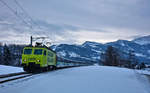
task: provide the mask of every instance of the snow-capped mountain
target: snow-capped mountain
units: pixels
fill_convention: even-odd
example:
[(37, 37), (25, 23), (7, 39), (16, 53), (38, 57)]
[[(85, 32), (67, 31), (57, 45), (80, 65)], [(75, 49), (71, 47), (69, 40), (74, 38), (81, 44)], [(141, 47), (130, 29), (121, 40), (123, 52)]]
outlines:
[(72, 60), (85, 61), (89, 61), (87, 62), (92, 61), (98, 61), (96, 60), (100, 59), (99, 55), (100, 54), (95, 51), (91, 49), (93, 48), (89, 49), (91, 48), (87, 47), (80, 45), (71, 45), (65, 44), (61, 44), (56, 46), (54, 46), (56, 45), (52, 46), (52, 50), (53, 48), (57, 53), (58, 56), (64, 58), (71, 59)]
[(75, 45), (61, 44), (56, 46), (52, 46), (52, 50), (53, 48), (57, 53), (59, 56), (70, 59), (74, 60), (83, 61), (90, 61), (99, 62), (101, 58), (100, 54), (104, 53), (108, 46), (112, 46), (118, 49), (122, 54), (123, 55), (120, 55), (124, 57), (128, 55), (130, 51), (134, 51), (135, 56), (139, 63), (140, 62), (146, 62), (146, 63), (150, 62), (150, 44), (145, 45), (141, 45), (136, 43), (132, 41), (123, 40), (119, 40), (117, 41), (104, 44), (93, 42), (87, 41), (81, 45)]
[(137, 38), (132, 41), (141, 45), (148, 44), (150, 44), (150, 35), (146, 36), (145, 36), (138, 38)]

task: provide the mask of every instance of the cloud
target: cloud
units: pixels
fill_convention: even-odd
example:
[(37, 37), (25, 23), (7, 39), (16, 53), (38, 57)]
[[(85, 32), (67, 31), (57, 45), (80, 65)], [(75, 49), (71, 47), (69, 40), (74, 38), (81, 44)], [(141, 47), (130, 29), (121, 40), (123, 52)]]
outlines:
[[(24, 6), (28, 6), (29, 7), (25, 7), (29, 12), (32, 11), (33, 11), (38, 8), (39, 11), (38, 11), (33, 14), (36, 18), (43, 19), (44, 19), (52, 23), (56, 23), (76, 25), (81, 25), (85, 27), (97, 27), (108, 26), (121, 27), (125, 27), (133, 29), (149, 29), (149, 26), (146, 24), (150, 23), (149, 21), (150, 15), (149, 11), (150, 9), (149, 5), (150, 1), (148, 0), (142, 0), (144, 1), (138, 0), (127, 0), (123, 1), (117, 0), (76, 0), (73, 1), (67, 0), (60, 1), (56, 0), (50, 0), (52, 1), (46, 0), (41, 2), (37, 2), (36, 5), (29, 6), (35, 1), (33, 0), (34, 1), (23, 0), (22, 3)], [(30, 1), (31, 4), (27, 5)], [(29, 10), (30, 7), (32, 7), (33, 8)], [(49, 9), (48, 11), (46, 10)], [(39, 5), (40, 3), (40, 7)], [(40, 14), (39, 12), (40, 10)]]
[(123, 0), (125, 1), (117, 0), (61, 0), (63, 1), (57, 0), (24, 0), (18, 1), (34, 20), (39, 26), (33, 24), (30, 19), (23, 14), (23, 13), (12, 0), (5, 0), (16, 12), (19, 15), (33, 27), (33, 29), (30, 28), (25, 24), (10, 11), (7, 7), (0, 3), (0, 26), (1, 38), (0, 36), (1, 41), (13, 41), (20, 40), (19, 41), (24, 41), (24, 38), (28, 38), (30, 35), (39, 36), (46, 36), (50, 37), (50, 40), (59, 43), (81, 43), (88, 40), (91, 41), (103, 42), (103, 43), (120, 39), (125, 39), (130, 40), (134, 38), (134, 36), (138, 36), (149, 35), (150, 33), (150, 6), (149, 7), (150, 1), (148, 0)]

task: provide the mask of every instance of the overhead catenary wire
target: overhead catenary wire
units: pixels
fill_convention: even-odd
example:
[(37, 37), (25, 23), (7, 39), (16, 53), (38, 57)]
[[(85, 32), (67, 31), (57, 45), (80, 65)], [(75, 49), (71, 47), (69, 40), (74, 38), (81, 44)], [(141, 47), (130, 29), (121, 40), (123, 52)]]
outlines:
[[(31, 34), (33, 30), (34, 32), (34, 26), (32, 26), (32, 24), (27, 21), (26, 20), (22, 18), (22, 15), (21, 17), (17, 11), (16, 13), (16, 10), (9, 6), (8, 3), (3, 0), (0, 0), (0, 2), (8, 8), (14, 15), (18, 18), (28, 27), (29, 27)], [(24, 14), (25, 12), (25, 10), (23, 8), (21, 9)], [(21, 8), (21, 6), (19, 7), (19, 2), (18, 4), (17, 2), (18, 5), (17, 5), (19, 8)], [(27, 12), (26, 11), (26, 16), (27, 14), (29, 19), (29, 16)], [(41, 35), (37, 33), (36, 33), (39, 37)], [(33, 23), (33, 19), (30, 17), (30, 21), (31, 20), (31, 18)]]
[[(22, 10), (22, 13), (23, 11), (25, 15), (29, 18), (31, 22), (35, 25), (41, 30), (41, 28), (39, 24), (35, 21), (32, 19), (32, 18), (23, 7), (17, 0), (14, 0), (15, 4)], [(43, 31), (44, 35), (49, 38), (50, 38), (45, 31)], [(39, 37), (41, 35), (40, 33)], [(39, 34), (38, 32), (37, 34)], [(33, 27), (34, 27), (34, 26), (33, 25)]]
[[(30, 23), (22, 18), (19, 14), (19, 13), (16, 12), (13, 8), (8, 5), (9, 4), (4, 1), (5, 0), (0, 0), (0, 2), (4, 4), (14, 15), (22, 21), (25, 25), (29, 27), (31, 33), (31, 31), (34, 31), (34, 26)], [(25, 14), (26, 14), (27, 17), (27, 14), (29, 19), (29, 16), (27, 12), (24, 12), (26, 11), (22, 8), (21, 7), (22, 6), (19, 7), (20, 4), (17, 2), (18, 5), (16, 5), (20, 8), (21, 8), (22, 12)], [(33, 23), (33, 19), (30, 17), (30, 21), (31, 20), (31, 18)], [(36, 34), (40, 36), (40, 34), (36, 33)], [(34, 22), (34, 24), (35, 24), (35, 23)], [(40, 27), (39, 26), (39, 28), (40, 28)]]
[[(29, 28), (28, 30), (32, 35), (33, 27), (32, 25), (29, 24), (31, 23), (29, 23), (20, 15), (19, 14), (15, 9), (10, 6), (9, 5), (6, 1), (2, 0), (0, 0), (0, 4), (1, 2), (5, 7), (6, 5), (6, 9), (7, 7), (10, 11), (11, 12), (19, 19), (20, 19), (23, 24)], [(24, 34), (26, 38), (26, 36), (28, 34)], [(15, 41), (15, 42), (19, 42), (17, 41), (19, 40)], [(11, 40), (11, 42), (12, 42), (12, 41)]]
[(41, 28), (32, 18), (21, 5), (17, 0), (14, 0), (15, 4), (23, 11), (26, 16), (28, 16), (28, 17), (32, 23), (36, 25), (36, 27), (37, 25), (40, 30)]
[[(13, 14), (21, 20), (24, 24), (30, 28), (30, 32), (33, 33), (32, 31), (33, 31), (36, 33), (33, 35), (37, 34), (35, 35), (41, 36), (41, 34), (37, 31), (35, 31), (35, 27), (34, 26), (37, 26), (41, 31), (41, 28), (38, 23), (35, 22), (32, 18), (27, 12), (21, 5), (17, 0), (14, 0), (15, 4), (19, 7), (18, 8), (22, 9), (21, 10), (25, 15), (27, 17), (31, 20), (29, 21), (33, 23), (30, 23), (26, 20), (22, 18), (22, 15), (21, 17), (17, 11), (16, 13), (16, 10), (9, 6), (8, 3), (3, 0), (0, 0), (0, 2), (6, 6)], [(45, 36), (49, 38), (50, 38), (45, 31), (41, 32), (44, 33)], [(34, 24), (35, 25), (33, 25), (33, 24)], [(32, 35), (31, 34), (31, 36), (32, 36)]]
[(31, 30), (32, 28), (32, 26), (27, 23), (22, 17), (17, 14), (15, 10), (8, 5), (5, 1), (1, 0), (0, 1), (0, 2), (4, 4), (10, 11), (12, 11), (13, 14), (17, 16), (20, 20), (22, 20), (23, 23), (27, 25)]
[[(33, 19), (23, 7), (17, 0), (13, 0), (15, 4), (18, 6), (18, 8), (20, 8), (23, 13), (25, 16), (26, 17), (31, 20), (30, 21), (28, 21), (32, 27), (33, 29), (31, 30), (34, 31), (36, 35), (40, 36), (41, 34), (37, 33), (35, 30), (36, 27), (38, 27), (40, 29), (42, 28)], [(37, 26), (35, 27), (35, 26)], [(34, 33), (32, 32), (32, 33)], [(34, 35), (34, 34), (33, 35)], [(32, 35), (31, 36), (32, 36)]]

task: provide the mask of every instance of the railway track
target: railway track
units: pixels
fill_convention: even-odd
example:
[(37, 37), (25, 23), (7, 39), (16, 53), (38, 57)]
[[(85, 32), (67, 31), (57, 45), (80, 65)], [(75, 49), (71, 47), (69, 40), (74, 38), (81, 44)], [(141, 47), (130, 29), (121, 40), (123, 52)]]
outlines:
[[(41, 74), (39, 73), (30, 73), (24, 72), (20, 72), (18, 73), (14, 73), (8, 74), (0, 75), (0, 84), (1, 84), (12, 81), (20, 79), (31, 76), (37, 74)], [(80, 67), (78, 66), (68, 66), (64, 67), (59, 67), (55, 70), (47, 71), (48, 72), (59, 70), (69, 68), (76, 67)], [(44, 71), (43, 73), (45, 73)]]
[(27, 77), (34, 75), (33, 74), (25, 72), (20, 72), (18, 73), (14, 73), (2, 75), (0, 75), (0, 84), (6, 83), (7, 82), (16, 80), (21, 79)]
[(0, 79), (3, 78), (5, 78), (18, 75), (27, 74), (27, 72), (21, 72), (17, 73), (12, 73), (8, 74), (0, 75)]

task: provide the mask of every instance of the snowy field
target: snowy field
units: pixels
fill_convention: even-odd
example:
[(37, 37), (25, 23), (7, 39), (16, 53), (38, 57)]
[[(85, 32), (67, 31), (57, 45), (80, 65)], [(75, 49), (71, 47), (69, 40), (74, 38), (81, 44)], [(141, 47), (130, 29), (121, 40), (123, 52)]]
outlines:
[(37, 75), (32, 76), (32, 77), (20, 80), (7, 83), (0, 85), (0, 93), (150, 93), (150, 85), (147, 77), (136, 72), (136, 71), (124, 68), (109, 67), (103, 66), (88, 66), (86, 67), (79, 67), (66, 69), (54, 71), (52, 72), (48, 72)]
[(135, 70), (136, 72), (141, 74), (150, 75), (150, 71), (146, 70)]
[(24, 72), (22, 68), (9, 66), (0, 65), (0, 75), (5, 74), (13, 73), (20, 72)]

